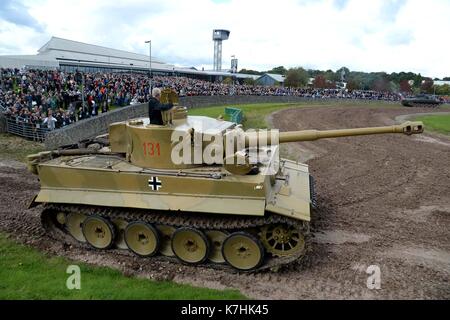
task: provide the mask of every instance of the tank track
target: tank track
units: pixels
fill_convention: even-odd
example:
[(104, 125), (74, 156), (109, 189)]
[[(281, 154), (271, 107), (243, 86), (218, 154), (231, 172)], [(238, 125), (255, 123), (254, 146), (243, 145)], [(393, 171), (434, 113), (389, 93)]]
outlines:
[[(92, 247), (85, 243), (77, 241), (69, 234), (65, 228), (58, 225), (56, 222), (56, 212), (73, 213), (81, 213), (87, 216), (100, 216), (109, 220), (120, 219), (130, 222), (135, 221), (143, 221), (152, 224), (170, 226), (177, 228), (184, 227), (196, 228), (202, 231), (214, 230), (231, 232), (252, 230), (252, 234), (258, 233), (261, 227), (272, 224), (285, 224), (299, 228), (304, 236), (305, 244), (303, 250), (300, 250), (294, 254), (280, 257), (272, 255), (265, 250), (265, 258), (263, 264), (257, 268), (247, 271), (238, 270), (225, 263), (214, 263), (208, 260), (200, 265), (216, 269), (220, 269), (232, 272), (260, 272), (266, 270), (278, 271), (280, 268), (293, 267), (300, 262), (305, 255), (310, 249), (311, 240), (310, 237), (309, 222), (294, 219), (274, 214), (266, 213), (265, 217), (200, 214), (192, 213), (168, 213), (151, 211), (139, 209), (102, 207), (85, 205), (45, 204), (44, 209), (41, 214), (41, 221), (43, 226), (49, 235), (56, 240), (71, 243), (76, 243), (78, 247), (90, 248), (94, 250), (99, 250)], [(184, 263), (175, 257), (158, 255), (149, 259), (158, 259), (167, 260), (173, 262)], [(129, 256), (132, 252), (128, 250), (113, 249), (118, 253)]]

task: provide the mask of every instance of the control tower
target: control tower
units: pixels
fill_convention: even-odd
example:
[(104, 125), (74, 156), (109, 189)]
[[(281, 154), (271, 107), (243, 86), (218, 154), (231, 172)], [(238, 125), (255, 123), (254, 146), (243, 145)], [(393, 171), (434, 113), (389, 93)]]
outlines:
[(213, 68), (216, 72), (221, 70), (222, 62), (222, 42), (223, 40), (227, 40), (229, 37), (230, 31), (228, 30), (219, 29), (215, 29), (213, 30), (214, 52), (214, 61)]

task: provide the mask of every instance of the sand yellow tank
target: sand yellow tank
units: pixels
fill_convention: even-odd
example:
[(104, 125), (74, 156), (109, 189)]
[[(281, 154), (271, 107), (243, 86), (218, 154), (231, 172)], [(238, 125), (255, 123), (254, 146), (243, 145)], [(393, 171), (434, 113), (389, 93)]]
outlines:
[(201, 264), (244, 271), (274, 268), (299, 261), (307, 251), (309, 240), (309, 223), (315, 203), (314, 184), (307, 165), (278, 157), (279, 143), (284, 143), (361, 135), (399, 133), (409, 135), (423, 132), (422, 122), (409, 122), (399, 125), (380, 127), (319, 131), (313, 130), (286, 132), (255, 130), (244, 130), (236, 123), (199, 116), (188, 116), (185, 108), (177, 106), (164, 116), (165, 125), (151, 125), (146, 118), (130, 120), (110, 125), (107, 143), (95, 140), (85, 148), (48, 151), (28, 156), (29, 169), (39, 177), (41, 188), (33, 203), (44, 205), (42, 220), (49, 233), (65, 240), (81, 242), (100, 250), (115, 248), (131, 251), (142, 257), (158, 255), (170, 260), (191, 264)]

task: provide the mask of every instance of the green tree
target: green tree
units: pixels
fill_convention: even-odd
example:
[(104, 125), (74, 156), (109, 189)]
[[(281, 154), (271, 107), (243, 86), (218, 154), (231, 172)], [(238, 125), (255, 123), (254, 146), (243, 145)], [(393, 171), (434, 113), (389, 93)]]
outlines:
[(241, 70), (237, 72), (239, 73), (246, 74), (260, 75), (264, 74), (262, 72), (254, 70), (248, 69), (241, 69)]
[(288, 87), (300, 87), (304, 86), (308, 83), (309, 77), (308, 72), (304, 69), (301, 67), (297, 67), (299, 68), (290, 68), (287, 72), (284, 84)]
[(243, 81), (245, 85), (253, 85), (251, 86), (255, 85), (256, 81), (252, 78), (245, 78), (244, 81)]
[(434, 86), (436, 91), (436, 94), (441, 95), (450, 95), (450, 85), (446, 84), (438, 86), (436, 85)]
[(389, 91), (392, 92), (399, 92), (400, 88), (400, 85), (397, 83), (393, 81), (390, 81), (389, 84)]
[(347, 82), (346, 90), (347, 89), (351, 91), (361, 89), (360, 84), (361, 83), (354, 79), (349, 79)]
[(422, 81), (424, 79), (421, 75), (420, 73), (416, 75), (415, 75), (413, 79), (411, 80), (414, 80), (414, 87), (419, 88), (421, 87)]
[(340, 75), (338, 75), (334, 72), (332, 70), (328, 70), (322, 75), (324, 76), (326, 80), (333, 82), (334, 81), (339, 81), (340, 79)]
[(267, 71), (267, 73), (277, 74), (286, 75), (288, 70), (283, 66), (279, 66), (277, 67), (276, 67), (272, 69)]
[(233, 84), (233, 79), (232, 81), (231, 77), (226, 77), (223, 81), (223, 83), (229, 85)]

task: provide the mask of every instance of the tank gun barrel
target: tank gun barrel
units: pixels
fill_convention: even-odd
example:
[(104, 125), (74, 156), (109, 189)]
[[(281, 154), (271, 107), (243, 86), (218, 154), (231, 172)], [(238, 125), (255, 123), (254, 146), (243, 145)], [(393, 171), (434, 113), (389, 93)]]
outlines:
[(398, 125), (375, 127), (358, 128), (350, 129), (326, 130), (307, 130), (299, 131), (279, 132), (279, 142), (283, 143), (301, 141), (311, 141), (326, 138), (331, 138), (364, 135), (378, 134), (395, 133), (402, 133), (407, 135), (423, 133), (423, 123), (419, 121), (412, 122), (408, 121)]

